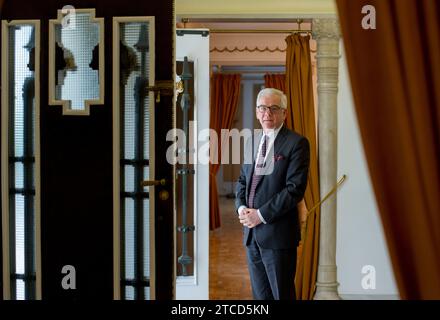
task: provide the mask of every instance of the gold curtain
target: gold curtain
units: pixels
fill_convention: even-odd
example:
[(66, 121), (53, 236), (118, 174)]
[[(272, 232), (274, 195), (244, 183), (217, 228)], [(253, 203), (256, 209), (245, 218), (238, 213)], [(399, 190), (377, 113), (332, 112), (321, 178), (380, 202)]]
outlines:
[[(317, 150), (317, 144), (315, 124), (315, 114), (313, 93), (312, 72), (310, 49), (310, 37), (297, 34), (293, 34), (286, 38), (287, 45), (286, 62), (286, 92), (288, 103), (288, 109), (286, 123), (287, 127), (294, 130), (308, 139), (310, 144), (310, 166), (308, 178), (308, 183), (304, 198), (306, 208), (311, 209), (314, 205), (320, 201)], [(320, 212), (319, 208), (310, 214), (307, 221), (306, 228), (303, 233), (303, 238), (298, 251), (297, 272), (295, 281), (296, 285), (297, 299), (304, 300), (312, 299), (315, 289), (318, 261)], [(301, 210), (301, 203), (298, 208)]]
[[(228, 75), (222, 74), (213, 74), (211, 81), (211, 97), (210, 120), (210, 128), (216, 130), (219, 141), (220, 141), (221, 135), (221, 129), (231, 129), (232, 124), (238, 105), (238, 100), (240, 93), (240, 86), (241, 76), (238, 74), (232, 74)], [(221, 224), (217, 189), (216, 176), (220, 166), (221, 156), (221, 142), (219, 145), (211, 144), (211, 147), (216, 149), (215, 151), (211, 149), (211, 152), (216, 152), (218, 161), (215, 163), (210, 162), (209, 168), (210, 174), (209, 190), (210, 194), (210, 231), (218, 228)]]
[[(396, 280), (402, 299), (440, 299), (440, 116), (440, 3), (436, 1), (402, 0), (372, 0), (367, 2), (358, 0), (337, 0), (337, 4), (357, 116), (371, 178), (382, 221)], [(360, 13), (365, 4), (373, 5), (376, 10), (376, 30), (363, 29), (361, 23), (366, 14)]]
[(268, 88), (274, 88), (280, 90), (285, 93), (286, 93), (286, 75), (284, 74), (265, 74), (264, 78), (265, 82), (265, 87)]

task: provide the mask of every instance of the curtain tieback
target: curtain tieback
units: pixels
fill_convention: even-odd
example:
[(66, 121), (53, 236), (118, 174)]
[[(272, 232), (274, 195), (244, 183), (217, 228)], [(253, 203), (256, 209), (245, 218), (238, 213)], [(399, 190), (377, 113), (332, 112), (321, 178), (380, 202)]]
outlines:
[(315, 205), (307, 212), (307, 220), (309, 216), (311, 212), (313, 212), (324, 202), (332, 195), (336, 192), (338, 187), (345, 181), (346, 177), (346, 175), (344, 174), (333, 188), (326, 194), (322, 200), (321, 200)]

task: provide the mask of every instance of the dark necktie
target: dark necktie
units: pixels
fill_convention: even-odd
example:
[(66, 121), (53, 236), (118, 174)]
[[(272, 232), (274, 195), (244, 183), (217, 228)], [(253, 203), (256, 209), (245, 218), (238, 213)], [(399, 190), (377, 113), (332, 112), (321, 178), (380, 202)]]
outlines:
[(264, 135), (264, 140), (259, 154), (256, 160), (256, 164), (251, 181), (250, 192), (249, 191), (248, 203), (248, 207), (253, 209), (254, 205), (254, 200), (256, 188), (258, 184), (262, 177), (261, 172), (264, 167), (264, 159), (266, 155), (267, 145), (267, 140), (268, 140), (266, 135)]

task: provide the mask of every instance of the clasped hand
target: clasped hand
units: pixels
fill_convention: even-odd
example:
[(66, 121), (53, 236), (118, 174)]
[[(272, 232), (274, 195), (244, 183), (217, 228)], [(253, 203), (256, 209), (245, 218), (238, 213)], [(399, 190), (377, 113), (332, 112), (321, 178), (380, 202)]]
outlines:
[(262, 222), (259, 217), (257, 211), (257, 209), (245, 208), (244, 208), (239, 215), (239, 217), (240, 223), (249, 228), (251, 228), (255, 227), (261, 223)]

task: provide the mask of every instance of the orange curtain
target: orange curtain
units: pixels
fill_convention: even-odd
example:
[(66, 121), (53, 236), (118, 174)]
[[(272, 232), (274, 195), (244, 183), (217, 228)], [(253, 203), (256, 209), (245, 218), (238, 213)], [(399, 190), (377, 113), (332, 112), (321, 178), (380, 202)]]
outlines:
[[(211, 81), (211, 97), (210, 120), (210, 128), (216, 131), (219, 140), (221, 137), (221, 129), (231, 129), (232, 124), (238, 105), (238, 100), (240, 92), (240, 86), (241, 76), (237, 74), (226, 75), (222, 74), (213, 74)], [(211, 147), (216, 148), (215, 152), (212, 148), (210, 151), (216, 153), (218, 159), (217, 163), (210, 162), (210, 183), (209, 187), (210, 195), (210, 230), (220, 227), (220, 216), (216, 178), (216, 176), (220, 166), (221, 156), (221, 145), (211, 144)]]
[[(314, 205), (320, 201), (316, 134), (312, 76), (312, 68), (310, 50), (310, 37), (294, 34), (286, 38), (287, 45), (286, 62), (286, 92), (288, 103), (288, 109), (286, 123), (287, 127), (294, 130), (308, 139), (310, 144), (310, 166), (308, 178), (308, 183), (304, 198), (305, 204), (299, 204), (300, 213), (306, 214), (306, 208), (311, 209)], [(296, 283), (297, 299), (304, 300), (312, 299), (315, 290), (318, 262), (320, 212), (319, 208), (310, 214), (307, 220), (306, 229), (302, 230), (303, 238), (298, 251), (297, 273), (295, 281)]]
[(285, 93), (286, 91), (286, 75), (284, 74), (265, 74), (264, 78), (265, 82), (265, 87), (268, 88), (274, 88), (280, 90)]
[[(396, 280), (402, 299), (440, 299), (440, 108), (440, 3), (436, 1), (398, 0), (336, 0), (339, 14), (356, 111), (369, 169), (391, 258)], [(377, 30), (364, 30), (360, 22), (367, 15), (361, 13), (362, 7), (368, 4), (375, 7)]]

